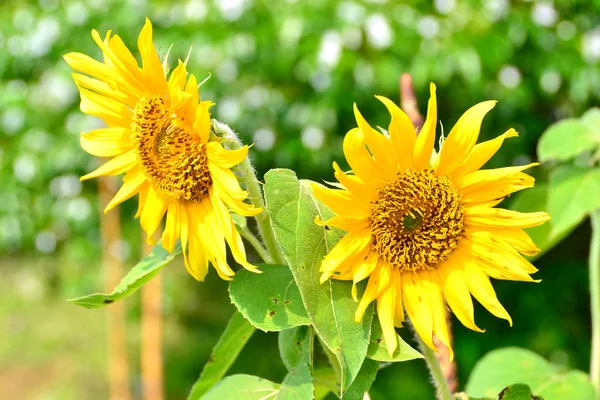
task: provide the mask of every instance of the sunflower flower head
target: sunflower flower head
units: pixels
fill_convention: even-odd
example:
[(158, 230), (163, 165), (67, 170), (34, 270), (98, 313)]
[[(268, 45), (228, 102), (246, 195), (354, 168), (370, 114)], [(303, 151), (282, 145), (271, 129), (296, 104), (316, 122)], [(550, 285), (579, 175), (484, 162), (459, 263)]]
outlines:
[(434, 151), (437, 120), (435, 86), (431, 83), (427, 117), (418, 137), (415, 128), (405, 113), (387, 98), (377, 96), (392, 116), (387, 133), (378, 132), (371, 127), (354, 105), (354, 111), (358, 127), (347, 133), (343, 143), (343, 152), (353, 172), (345, 172), (334, 162), (335, 177), (339, 182), (334, 189), (313, 184), (316, 197), (327, 205), (336, 215), (327, 221), (315, 220), (319, 224), (332, 226), (347, 232), (324, 259), (321, 268), (321, 282), (331, 279), (353, 280), (353, 297), (358, 301), (357, 282), (369, 279), (356, 311), (356, 320), (360, 321), (369, 304), (375, 301), (387, 348), (391, 356), (397, 345), (395, 327), (401, 327), (406, 315), (425, 344), (436, 351), (433, 335), (450, 348), (445, 312), (447, 305), (464, 325), (473, 330), (482, 331), (475, 323), (472, 296), (493, 314), (512, 323), (510, 316), (498, 300), (489, 278), (524, 281), (533, 281), (530, 275), (538, 270), (522, 256), (534, 255), (539, 251), (523, 229), (544, 223), (550, 217), (544, 212), (522, 213), (494, 207), (513, 192), (534, 186), (534, 179), (522, 171), (537, 164), (485, 170), (480, 169), (498, 150), (506, 138), (517, 136), (513, 128), (491, 141), (476, 144), (483, 118), (495, 105), (494, 100), (480, 103), (466, 111), (450, 132), (438, 153)]
[(242, 190), (231, 168), (243, 161), (247, 156), (248, 146), (228, 151), (220, 143), (210, 140), (210, 101), (200, 101), (198, 94), (198, 83), (194, 75), (187, 73), (185, 63), (180, 61), (168, 78), (152, 41), (152, 25), (148, 19), (137, 40), (142, 62), (141, 67), (120, 38), (109, 31), (103, 41), (97, 31), (92, 31), (92, 37), (103, 53), (104, 61), (98, 61), (80, 53), (68, 53), (64, 57), (68, 64), (79, 73), (72, 74), (81, 96), (81, 109), (84, 113), (101, 118), (108, 127), (81, 133), (81, 146), (91, 155), (112, 158), (96, 170), (84, 176), (82, 180), (107, 175), (119, 175), (124, 173), (123, 184), (107, 207), (105, 212), (138, 193), (139, 203), (137, 216), (150, 242), (166, 214), (165, 228), (162, 234), (162, 247), (173, 252), (177, 239), (181, 241), (187, 270), (198, 280), (204, 280), (210, 261), (221, 278), (229, 280), (235, 274), (226, 261), (226, 242), (236, 261), (246, 269), (256, 271), (256, 267), (247, 262), (244, 246), (230, 216), (230, 210), (243, 216), (254, 216), (262, 210), (245, 202), (248, 193)]

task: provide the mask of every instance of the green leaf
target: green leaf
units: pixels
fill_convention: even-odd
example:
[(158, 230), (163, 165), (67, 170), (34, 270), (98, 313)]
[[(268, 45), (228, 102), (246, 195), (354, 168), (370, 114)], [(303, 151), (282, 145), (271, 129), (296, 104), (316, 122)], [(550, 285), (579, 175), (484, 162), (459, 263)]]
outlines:
[[(547, 202), (549, 185), (545, 183), (539, 183), (534, 187), (524, 191), (519, 192), (511, 196), (513, 200), (510, 204), (510, 209), (521, 212), (535, 212), (547, 210)], [(552, 219), (543, 224), (535, 227), (525, 229), (540, 251), (536, 256), (527, 258), (532, 261), (540, 257), (545, 253), (549, 251), (575, 228), (564, 229), (552, 235), (553, 221)]]
[[(550, 126), (542, 135), (538, 143), (538, 156), (541, 162), (554, 161), (566, 161), (574, 158), (585, 151), (594, 151), (600, 144), (600, 136), (595, 129), (590, 128), (590, 124), (578, 119), (565, 119)], [(589, 116), (590, 119), (595, 117)]]
[[(208, 361), (204, 367), (200, 376), (193, 386), (187, 400), (194, 400), (199, 399), (224, 376), (256, 329), (238, 312), (235, 312), (214, 348)], [(215, 399), (218, 397), (210, 397)]]
[(513, 385), (509, 386), (501, 391), (498, 396), (498, 400), (532, 400), (533, 398), (530, 387), (525, 384), (518, 383)]
[(370, 389), (376, 377), (379, 367), (379, 362), (367, 358), (365, 359), (360, 371), (353, 383), (344, 394), (342, 398), (345, 400), (361, 400), (364, 398), (364, 394)]
[(299, 338), (302, 346), (302, 353), (296, 365), (291, 368), (281, 384), (280, 390), (276, 398), (278, 400), (312, 399), (314, 396), (314, 388), (313, 384), (312, 373), (314, 338), (313, 330), (311, 328), (299, 329), (299, 332), (304, 332), (304, 337)]
[(149, 281), (167, 264), (182, 252), (179, 243), (172, 254), (165, 250), (159, 242), (152, 250), (151, 253), (138, 262), (122, 280), (116, 288), (110, 294), (96, 293), (73, 299), (69, 299), (68, 301), (80, 306), (90, 309), (97, 308), (105, 306), (130, 295), (136, 291), (142, 286)]
[(281, 358), (288, 371), (298, 364), (302, 355), (303, 344), (309, 327), (303, 326), (299, 326), (294, 328), (283, 330), (279, 333), (278, 340), (278, 344)]
[(579, 371), (560, 372), (557, 367), (553, 365), (535, 353), (525, 349), (515, 348), (505, 348), (490, 352), (478, 362), (473, 370), (466, 386), (466, 392), (473, 397), (494, 397), (505, 388), (518, 382), (528, 385), (535, 396), (541, 396), (546, 400), (595, 400), (594, 388), (586, 375)]
[(548, 207), (548, 211), (552, 218), (552, 236), (558, 236), (565, 231), (571, 230), (584, 220), (590, 212), (600, 208), (600, 169), (591, 169), (566, 165), (562, 165), (552, 171), (549, 182)]
[(387, 350), (385, 341), (379, 321), (377, 317), (374, 316), (372, 325), (370, 342), (367, 353), (367, 357), (374, 360), (382, 362), (397, 362), (413, 360), (424, 357), (420, 353), (409, 345), (397, 334), (398, 345), (391, 358)]
[(259, 267), (263, 274), (254, 273), (247, 270), (240, 270), (230, 284), (229, 289), (231, 301), (244, 316), (256, 327), (264, 331), (279, 331), (297, 326), (310, 324), (310, 320), (307, 315), (299, 291), (292, 274), (287, 266), (263, 265)]
[(219, 382), (209, 391), (202, 397), (202, 400), (260, 400), (273, 399), (278, 392), (280, 385), (271, 381), (251, 375), (238, 374), (227, 377)]
[(600, 143), (600, 108), (594, 107), (586, 111), (582, 116), (580, 120), (582, 122), (589, 128), (596, 140)]
[(372, 314), (372, 305), (368, 309), (360, 323), (354, 321), (356, 305), (351, 296), (351, 284), (346, 282), (330, 280), (321, 285), (319, 281), (319, 269), (323, 258), (338, 240), (338, 232), (314, 224), (314, 218), (319, 214), (324, 221), (333, 214), (313, 196), (312, 190), (306, 181), (299, 181), (292, 170), (275, 169), (268, 172), (265, 176), (265, 196), (276, 238), (290, 267), (300, 291), (305, 308), (315, 330), (323, 342), (335, 355), (341, 367), (341, 394), (349, 387), (358, 373), (364, 361), (369, 343)]

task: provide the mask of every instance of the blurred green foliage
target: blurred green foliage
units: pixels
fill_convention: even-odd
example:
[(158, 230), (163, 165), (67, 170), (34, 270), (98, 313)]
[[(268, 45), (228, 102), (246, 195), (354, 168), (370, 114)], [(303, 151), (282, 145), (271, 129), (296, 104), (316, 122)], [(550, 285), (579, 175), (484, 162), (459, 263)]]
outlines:
[[(341, 161), (341, 136), (355, 125), (351, 110), (354, 100), (368, 119), (384, 127), (388, 122), (384, 107), (372, 97), (375, 93), (398, 99), (398, 75), (411, 72), (423, 112), (430, 80), (438, 85), (439, 114), (445, 131), (473, 104), (490, 98), (500, 101), (485, 121), (480, 140), (489, 139), (514, 126), (521, 138), (509, 140), (488, 166), (523, 164), (535, 157), (535, 147), (542, 132), (555, 120), (580, 115), (600, 100), (600, 1), (572, 0), (510, 2), (506, 0), (366, 1), (300, 0), (295, 1), (237, 0), (192, 0), (181, 2), (162, 0), (3, 0), (0, 4), (0, 182), (0, 270), (12, 276), (21, 268), (37, 283), (24, 292), (43, 288), (49, 298), (71, 297), (100, 289), (98, 209), (95, 183), (77, 180), (99, 162), (79, 148), (78, 133), (101, 126), (100, 122), (79, 112), (77, 91), (61, 55), (73, 50), (100, 57), (89, 30), (112, 30), (134, 49), (145, 15), (153, 20), (155, 44), (163, 55), (172, 43), (171, 62), (186, 58), (191, 47), (188, 69), (200, 79), (213, 75), (201, 88), (201, 97), (215, 101), (213, 115), (239, 132), (245, 143), (257, 142), (251, 152), (260, 177), (273, 166), (295, 169), (299, 177), (332, 180), (331, 161)], [(476, 360), (489, 350), (508, 345), (526, 346), (557, 363), (586, 370), (589, 359), (589, 335), (586, 258), (589, 229), (584, 225), (573, 232), (564, 243), (536, 262), (541, 285), (497, 282), (498, 295), (516, 321), (513, 329), (477, 308), (478, 325), (488, 328), (484, 336), (455, 325), (459, 378), (463, 383)], [(166, 378), (169, 397), (180, 398), (190, 389), (232, 311), (224, 284), (213, 277), (200, 286), (174, 266), (168, 268), (165, 292), (166, 336), (175, 335), (177, 340), (166, 339)], [(382, 369), (372, 391), (372, 399), (390, 398), (389, 393), (402, 393), (404, 399), (431, 397), (423, 364), (417, 361)], [(278, 358), (274, 337), (257, 333), (234, 366), (233, 372), (250, 372), (280, 382), (286, 371)], [(132, 217), (136, 202), (130, 201), (120, 209), (124, 216), (123, 241), (111, 246), (131, 266), (139, 257), (139, 227)], [(31, 305), (49, 308), (49, 302), (25, 302), (2, 311), (4, 315), (23, 311), (27, 318), (38, 318)], [(65, 307), (65, 323), (77, 330), (80, 319), (71, 308)], [(6, 368), (19, 357), (17, 352), (0, 353), (0, 368)], [(540, 182), (546, 181), (546, 171), (540, 167), (534, 173)], [(134, 321), (138, 311), (134, 301), (129, 308)], [(44, 263), (43, 272), (33, 266)], [(81, 398), (75, 394), (60, 398)]]

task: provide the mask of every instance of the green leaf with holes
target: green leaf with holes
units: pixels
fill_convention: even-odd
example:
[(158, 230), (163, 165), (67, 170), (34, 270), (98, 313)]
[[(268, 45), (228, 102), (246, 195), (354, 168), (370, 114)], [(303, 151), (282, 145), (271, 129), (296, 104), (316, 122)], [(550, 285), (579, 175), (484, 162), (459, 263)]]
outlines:
[(136, 291), (155, 276), (163, 267), (172, 261), (175, 257), (181, 253), (181, 248), (179, 244), (171, 254), (165, 250), (159, 242), (152, 250), (150, 254), (145, 257), (133, 267), (114, 290), (110, 294), (96, 293), (73, 299), (67, 300), (72, 303), (89, 309), (102, 307), (112, 303), (130, 295)]
[(297, 326), (310, 324), (310, 320), (307, 315), (297, 286), (290, 269), (285, 266), (263, 264), (258, 267), (263, 272), (259, 274), (245, 270), (240, 270), (230, 284), (229, 289), (231, 301), (244, 316), (256, 327), (264, 331), (279, 331)]
[(322, 284), (319, 283), (319, 271), (322, 259), (332, 248), (339, 238), (339, 232), (316, 225), (313, 221), (318, 214), (324, 221), (333, 214), (313, 196), (312, 189), (307, 181), (299, 181), (292, 170), (276, 169), (268, 172), (265, 176), (265, 196), (276, 238), (288, 263), (298, 287), (309, 318), (321, 340), (331, 351), (339, 362), (341, 373), (340, 393), (343, 393), (352, 383), (359, 372), (367, 353), (369, 342), (373, 310), (370, 306), (360, 323), (354, 322), (354, 314), (357, 306), (351, 295), (351, 283), (342, 281), (330, 280)]
[(466, 392), (472, 397), (488, 397), (495, 398), (502, 390), (516, 383), (522, 383), (529, 386), (533, 395), (542, 397), (546, 400), (592, 400), (596, 399), (594, 388), (586, 374), (580, 371), (562, 371), (556, 366), (550, 363), (535, 353), (525, 349), (515, 348), (505, 348), (492, 351), (486, 355), (478, 362), (473, 370), (466, 386)]

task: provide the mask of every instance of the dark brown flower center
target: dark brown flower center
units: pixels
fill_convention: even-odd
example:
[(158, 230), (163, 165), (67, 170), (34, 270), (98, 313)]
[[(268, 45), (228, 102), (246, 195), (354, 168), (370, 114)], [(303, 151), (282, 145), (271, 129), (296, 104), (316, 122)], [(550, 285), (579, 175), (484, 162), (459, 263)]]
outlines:
[(458, 245), (459, 240), (464, 231), (463, 210), (461, 203), (461, 195), (455, 190), (450, 179), (444, 176), (438, 177), (433, 170), (407, 170), (398, 174), (395, 179), (384, 184), (379, 190), (378, 199), (373, 203), (370, 224), (374, 237), (373, 248), (394, 267), (403, 270), (412, 270), (433, 269), (450, 255)]
[(135, 146), (139, 160), (146, 176), (155, 190), (164, 196), (174, 200), (185, 200), (197, 202), (207, 197), (212, 184), (212, 179), (209, 171), (205, 145), (199, 141), (198, 137), (185, 128), (177, 117), (171, 113), (162, 97), (157, 96), (149, 98), (143, 96), (136, 105), (132, 125), (132, 140)]

